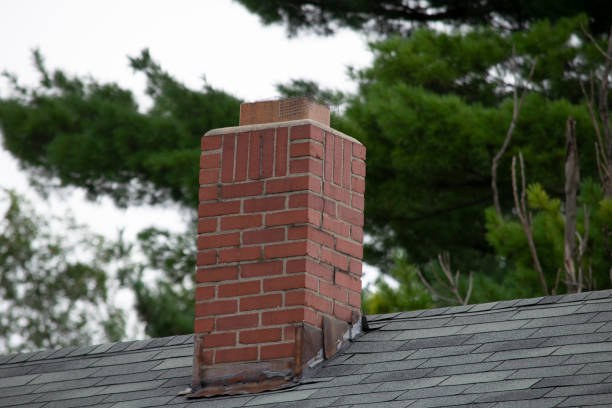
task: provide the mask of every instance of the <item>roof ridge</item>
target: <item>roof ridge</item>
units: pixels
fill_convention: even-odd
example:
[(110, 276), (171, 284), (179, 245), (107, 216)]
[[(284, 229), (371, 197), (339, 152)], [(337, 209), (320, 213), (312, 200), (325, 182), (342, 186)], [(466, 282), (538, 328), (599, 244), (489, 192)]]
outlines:
[(48, 350), (39, 350), (31, 352), (17, 353), (8, 354), (4, 355), (0, 354), (0, 366), (10, 364), (64, 358), (89, 356), (95, 356), (101, 354), (107, 355), (113, 353), (137, 351), (162, 347), (169, 347), (189, 344), (193, 338), (193, 334), (186, 334), (157, 338), (153, 338), (137, 340), (130, 340), (119, 342), (102, 343), (94, 345), (72, 346)]
[(612, 289), (586, 292), (572, 294), (556, 295), (491, 302), (459, 306), (445, 307), (430, 309), (425, 309), (402, 312), (395, 312), (384, 314), (366, 315), (368, 322), (376, 322), (388, 320), (409, 319), (436, 318), (443, 316), (457, 315), (465, 313), (470, 314), (479, 312), (486, 313), (491, 313), (510, 309), (535, 306), (550, 305), (558, 305), (571, 303), (579, 301), (601, 299), (612, 296)]

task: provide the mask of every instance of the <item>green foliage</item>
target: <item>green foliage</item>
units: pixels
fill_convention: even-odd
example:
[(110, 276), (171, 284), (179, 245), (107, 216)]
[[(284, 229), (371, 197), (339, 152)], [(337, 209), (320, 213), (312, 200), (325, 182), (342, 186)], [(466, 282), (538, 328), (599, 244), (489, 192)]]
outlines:
[(195, 228), (191, 228), (183, 233), (173, 233), (155, 228), (148, 228), (139, 233), (135, 244), (129, 244), (121, 234), (114, 247), (114, 256), (122, 265), (118, 276), (123, 285), (132, 289), (136, 299), (135, 307), (141, 321), (145, 323), (146, 334), (152, 337), (193, 333), (193, 328), (195, 297), (195, 271), (196, 265)]
[(394, 256), (394, 264), (389, 273), (390, 276), (394, 277), (399, 285), (397, 288), (390, 286), (382, 277), (378, 277), (375, 283), (375, 290), (371, 291), (366, 288), (363, 293), (362, 310), (367, 314), (375, 314), (397, 312), (430, 308), (434, 305), (430, 294), (427, 290), (421, 283), (415, 266), (408, 263), (404, 254), (398, 251)]
[[(46, 219), (34, 212), (30, 203), (12, 191), (0, 189), (0, 202), (4, 217), (0, 221), (0, 314), (0, 352), (45, 349), (75, 345), (89, 344), (93, 341), (120, 341), (124, 335), (124, 318), (121, 310), (108, 303), (110, 259), (107, 244), (101, 236), (94, 235), (72, 221), (63, 219)], [(65, 229), (64, 233), (56, 233), (57, 229)]]
[(143, 50), (139, 57), (130, 59), (132, 69), (147, 76), (147, 93), (153, 100), (153, 107), (146, 113), (140, 112), (132, 93), (114, 84), (102, 84), (90, 79), (69, 76), (61, 70), (50, 72), (46, 69), (39, 53), (35, 52), (35, 62), (41, 78), (39, 86), (33, 89), (26, 89), (17, 85), (17, 79), (13, 78), (12, 96), (0, 101), (0, 127), (4, 136), (4, 146), (24, 167), (33, 171), (32, 179), (43, 192), (53, 185), (49, 180), (59, 181), (62, 186), (69, 185), (85, 188), (91, 199), (107, 194), (121, 207), (145, 202), (153, 204), (173, 200), (193, 210), (197, 204), (197, 188), (199, 143), (202, 133), (208, 129), (232, 125), (238, 122), (239, 100), (208, 85), (201, 91), (191, 90), (173, 78), (152, 60), (148, 50)]
[(554, 21), (564, 17), (569, 17), (582, 13), (589, 14), (594, 32), (600, 33), (608, 31), (611, 21), (611, 5), (603, 0), (592, 1), (564, 0), (535, 0), (527, 2), (510, 2), (503, 0), (486, 0), (475, 2), (461, 2), (449, 0), (433, 0), (414, 2), (408, 2), (404, 0), (361, 1), (351, 0), (331, 0), (316, 2), (301, 0), (237, 0), (250, 11), (258, 15), (265, 24), (280, 23), (285, 25), (290, 35), (294, 35), (300, 30), (309, 30), (319, 34), (331, 34), (339, 27), (346, 27), (358, 30), (372, 31), (381, 34), (407, 32), (416, 25), (440, 22), (455, 26), (484, 24), (492, 26), (500, 31), (524, 29), (536, 20), (547, 19)]

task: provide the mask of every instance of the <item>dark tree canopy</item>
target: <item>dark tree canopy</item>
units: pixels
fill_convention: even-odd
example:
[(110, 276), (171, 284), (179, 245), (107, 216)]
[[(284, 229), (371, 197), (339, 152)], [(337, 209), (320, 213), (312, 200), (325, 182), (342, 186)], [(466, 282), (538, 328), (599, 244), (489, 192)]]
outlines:
[(540, 0), (528, 1), (506, 0), (461, 1), (449, 0), (385, 0), (381, 1), (367, 0), (339, 0), (321, 1), (299, 0), (237, 0), (250, 11), (260, 16), (264, 24), (283, 23), (292, 36), (301, 30), (311, 30), (321, 34), (331, 34), (339, 27), (346, 27), (359, 30), (366, 30), (384, 34), (404, 32), (410, 28), (410, 23), (430, 23), (439, 22), (455, 25), (465, 24), (472, 25), (483, 24), (505, 29), (517, 30), (526, 28), (530, 23), (542, 19), (553, 21), (583, 13), (590, 16), (592, 30), (597, 33), (606, 32), (612, 21), (612, 3), (605, 0), (584, 1), (578, 0)]

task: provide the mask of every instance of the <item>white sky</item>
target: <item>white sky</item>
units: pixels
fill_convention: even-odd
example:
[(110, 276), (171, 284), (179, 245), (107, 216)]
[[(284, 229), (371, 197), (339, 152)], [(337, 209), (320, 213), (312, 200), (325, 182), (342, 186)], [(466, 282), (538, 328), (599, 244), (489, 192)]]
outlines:
[[(111, 81), (133, 90), (142, 100), (145, 83), (143, 76), (134, 76), (128, 65), (127, 56), (135, 56), (147, 46), (153, 57), (172, 75), (192, 88), (201, 88), (204, 74), (210, 85), (249, 101), (276, 97), (275, 84), (299, 78), (311, 79), (326, 87), (352, 92), (357, 88), (347, 76), (347, 66), (364, 67), (372, 60), (364, 37), (349, 31), (342, 31), (332, 37), (320, 37), (302, 34), (296, 38), (288, 39), (283, 26), (263, 26), (257, 17), (238, 4), (228, 0), (177, 0), (173, 1), (145, 0), (53, 0), (0, 0), (0, 70), (17, 74), (22, 84), (36, 84), (38, 79), (32, 65), (32, 49), (39, 48), (49, 69), (61, 68), (72, 74), (90, 75), (100, 81)], [(0, 149), (0, 187), (14, 188), (36, 201), (38, 208), (57, 213), (71, 212), (79, 222), (89, 224), (94, 231), (113, 236), (119, 228), (124, 228), (129, 237), (150, 224), (181, 230), (185, 221), (176, 209), (132, 208), (118, 211), (106, 198), (95, 204), (85, 202), (82, 192), (73, 190), (61, 197), (55, 195), (46, 203), (27, 188), (27, 178), (7, 152)], [(9, 91), (5, 81), (0, 81), (0, 96), (6, 97)]]

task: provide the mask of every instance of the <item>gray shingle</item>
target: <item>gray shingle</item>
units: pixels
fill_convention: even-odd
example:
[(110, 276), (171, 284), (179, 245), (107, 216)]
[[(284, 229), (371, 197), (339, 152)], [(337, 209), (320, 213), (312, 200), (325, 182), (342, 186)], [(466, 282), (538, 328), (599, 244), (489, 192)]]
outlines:
[(363, 366), (357, 365), (339, 365), (337, 366), (323, 367), (318, 370), (314, 375), (316, 377), (332, 377), (353, 374), (357, 372)]
[(580, 316), (584, 315), (589, 316), (594, 314), (595, 316), (590, 319), (589, 322), (608, 322), (612, 321), (612, 311), (608, 311), (606, 312), (602, 312), (590, 314), (581, 314)]
[(362, 353), (383, 352), (396, 351), (406, 342), (402, 341), (362, 341), (360, 342), (355, 342), (350, 345), (346, 351), (346, 353)]
[(27, 384), (37, 377), (37, 375), (22, 375), (10, 377), (0, 378), (0, 389), (7, 387), (13, 387)]
[(401, 346), (400, 350), (406, 350), (428, 348), (440, 347), (455, 346), (460, 345), (467, 340), (469, 339), (474, 335), (467, 334), (465, 335), (456, 335), (446, 336), (438, 338), (432, 338), (416, 339), (407, 341)]
[(611, 311), (612, 309), (612, 302), (599, 302), (595, 303), (588, 303), (582, 306), (577, 312), (579, 313), (600, 312), (607, 311)]
[(573, 335), (554, 337), (549, 338), (544, 341), (541, 346), (556, 346), (573, 344), (592, 343), (598, 343), (603, 342), (609, 339), (610, 335), (609, 333), (592, 333), (590, 334), (585, 334)]
[(552, 354), (557, 355), (573, 355), (585, 353), (591, 353), (608, 351), (612, 351), (612, 342), (602, 342), (600, 343), (580, 344), (561, 346)]
[(375, 373), (368, 376), (363, 382), (378, 382), (397, 381), (401, 380), (414, 379), (424, 377), (434, 371), (434, 368), (428, 368), (424, 369), (416, 369), (396, 371), (385, 372)]
[(145, 371), (147, 372), (134, 373), (119, 375), (106, 376), (105, 378), (96, 378), (100, 382), (96, 385), (103, 385), (122, 384), (131, 382), (135, 382), (148, 381), (153, 380), (159, 377), (161, 373), (158, 371)]
[(608, 373), (612, 373), (612, 362), (608, 361), (608, 362), (591, 363), (584, 366), (577, 374), (587, 374)]
[(167, 404), (173, 397), (161, 396), (163, 397), (154, 397), (128, 401), (119, 402), (113, 405), (112, 404), (112, 408), (143, 408), (148, 407), (163, 406)]
[(398, 334), (393, 331), (388, 331), (376, 330), (372, 331), (366, 333), (359, 337), (354, 341), (359, 342), (364, 342), (385, 341), (390, 340)]
[(365, 364), (381, 362), (402, 360), (414, 353), (414, 349), (409, 351), (397, 351), (378, 354), (374, 353), (368, 354), (357, 354), (343, 362), (343, 364)]
[(493, 342), (484, 344), (473, 351), (477, 353), (480, 352), (492, 352), (532, 348), (538, 347), (542, 343), (546, 340), (542, 338), (538, 338), (536, 339), (528, 339), (514, 340), (499, 342)]
[(409, 380), (395, 381), (386, 382), (379, 384), (378, 388), (375, 388), (377, 392), (389, 391), (408, 390), (422, 388), (433, 387), (443, 382), (447, 377), (429, 377), (427, 378), (422, 378)]
[(431, 376), (439, 376), (461, 374), (466, 374), (470, 373), (483, 372), (493, 370), (497, 366), (501, 364), (501, 362), (484, 362), (486, 363), (465, 364), (463, 365), (438, 367), (432, 372)]
[(574, 324), (568, 324), (556, 326), (546, 327), (541, 328), (530, 336), (533, 338), (538, 337), (550, 337), (565, 336), (579, 334), (586, 334), (594, 332), (601, 327), (603, 323), (598, 322), (596, 323)]
[(564, 397), (559, 397), (557, 398), (542, 398), (527, 400), (513, 401), (509, 401), (499, 402), (491, 408), (551, 408), (556, 407), (559, 403), (565, 399)]
[(469, 325), (487, 323), (504, 321), (508, 321), (512, 316), (516, 315), (517, 311), (510, 310), (512, 311), (489, 312), (481, 313), (471, 313), (461, 316), (457, 316), (452, 319), (448, 325), (450, 326), (461, 325)]
[(546, 395), (551, 397), (558, 396), (588, 395), (606, 393), (612, 393), (612, 383), (602, 383), (600, 384), (587, 384), (571, 386), (560, 387), (553, 389)]
[(368, 315), (367, 318), (368, 321), (371, 322), (383, 320), (390, 320), (396, 317), (398, 317), (398, 315), (403, 314), (407, 316), (408, 317), (414, 317), (420, 314), (424, 311), (420, 310), (422, 311), (413, 311), (401, 313), (397, 312), (385, 314)]
[(451, 321), (451, 317), (437, 317), (439, 318), (434, 318), (399, 321), (395, 321), (390, 323), (385, 326), (382, 330), (391, 330), (398, 331), (422, 329), (428, 329), (440, 327)]
[(578, 364), (595, 362), (612, 361), (612, 353), (606, 352), (595, 352), (593, 353), (581, 354), (570, 356), (564, 364)]
[(3, 396), (0, 400), (0, 407), (14, 407), (18, 405), (25, 404), (33, 401), (39, 395), (15, 395), (13, 396)]
[(459, 334), (477, 333), (499, 331), (512, 330), (517, 329), (524, 325), (528, 320), (514, 320), (512, 321), (505, 321), (488, 323), (476, 324), (469, 325), (462, 328), (458, 333)]
[(452, 396), (447, 396), (421, 399), (414, 402), (414, 403), (408, 406), (411, 408), (422, 408), (441, 407), (445, 407), (454, 405), (465, 404), (471, 404), (475, 400), (476, 396), (474, 395), (456, 395)]
[(452, 327), (443, 327), (427, 329), (413, 330), (407, 330), (399, 332), (397, 336), (394, 337), (395, 340), (407, 340), (425, 338), (430, 337), (434, 337), (447, 336), (455, 334), (464, 327), (462, 326), (454, 326)]
[(480, 394), (477, 399), (478, 402), (505, 401), (526, 400), (533, 399), (538, 399), (544, 396), (548, 397), (548, 394), (551, 389), (549, 388), (529, 388), (531, 389), (514, 390), (508, 391), (492, 392), (488, 393)]
[(472, 354), (456, 356), (451, 356), (436, 358), (432, 358), (426, 361), (419, 366), (420, 368), (431, 367), (435, 367), (455, 365), (461, 365), (480, 362), (484, 360), (492, 354), (490, 353), (480, 353), (478, 354)]
[(471, 384), (461, 384), (463, 385), (441, 386), (415, 389), (404, 392), (399, 399), (413, 399), (415, 400), (425, 398), (429, 398), (443, 396), (456, 395), (461, 393), (468, 388), (472, 386)]
[(479, 346), (476, 345), (469, 345), (465, 346), (457, 346), (443, 347), (423, 348), (418, 350), (412, 354), (407, 358), (411, 359), (416, 359), (457, 355), (467, 354), (471, 352)]
[(87, 377), (96, 372), (99, 368), (83, 368), (85, 369), (68, 370), (41, 374), (31, 381), (31, 384), (40, 384), (44, 383), (62, 381), (79, 379)]
[(500, 302), (491, 302), (487, 303), (477, 304), (469, 311), (473, 312), (476, 312), (487, 311), (492, 309)]
[(94, 386), (102, 379), (98, 378), (86, 378), (84, 379), (70, 380), (66, 381), (52, 382), (37, 386), (39, 387), (33, 392), (38, 393), (56, 391), (67, 390), (79, 388), (84, 388)]
[(588, 395), (572, 396), (561, 402), (557, 407), (584, 407), (590, 405), (601, 404), (608, 407), (612, 404), (612, 393), (608, 393), (606, 394)]
[(351, 385), (328, 388), (318, 390), (310, 390), (313, 398), (324, 398), (328, 397), (349, 395), (358, 394), (363, 394), (372, 392), (381, 385), (378, 383), (369, 383), (367, 384), (363, 384)]
[(360, 394), (356, 395), (345, 396), (338, 399), (334, 404), (335, 405), (365, 404), (369, 404), (379, 402), (391, 401), (393, 400), (403, 393), (403, 391), (398, 391), (394, 392), (375, 392), (364, 395)]
[(24, 375), (29, 373), (33, 370), (34, 366), (24, 366), (16, 365), (11, 367), (5, 368), (0, 368), (0, 378), (2, 378), (18, 376)]
[(527, 379), (513, 380), (507, 379), (503, 381), (489, 382), (474, 385), (466, 390), (465, 393), (476, 393), (481, 394), (489, 392), (496, 392), (518, 390), (528, 389), (534, 384), (540, 380), (539, 378), (535, 379)]
[(159, 370), (175, 368), (186, 367), (192, 367), (193, 361), (193, 356), (183, 357), (169, 358), (163, 361), (158, 365), (153, 368), (153, 370)]
[(60, 359), (46, 360), (37, 364), (31, 365), (32, 369), (30, 373), (32, 374), (39, 373), (48, 373), (56, 371), (74, 370), (88, 367), (99, 359), (95, 358), (79, 358), (77, 359)]
[(487, 361), (494, 361), (503, 360), (518, 359), (538, 357), (546, 356), (558, 350), (556, 347), (542, 347), (536, 348), (519, 350), (501, 351), (495, 353), (488, 358)]
[(39, 395), (36, 402), (51, 401), (63, 400), (72, 399), (83, 398), (93, 396), (98, 394), (106, 387), (88, 387), (86, 388), (81, 388), (69, 390), (65, 390), (49, 392), (41, 394), (36, 394)]
[(144, 362), (128, 364), (120, 364), (108, 366), (100, 367), (97, 371), (92, 374), (92, 376), (97, 377), (103, 377), (120, 375), (127, 374), (133, 374), (137, 373), (146, 372), (161, 364), (161, 361), (146, 361)]
[(403, 360), (401, 361), (395, 361), (391, 362), (377, 363), (369, 364), (361, 366), (356, 366), (358, 369), (357, 373), (366, 373), (385, 372), (405, 370), (412, 369), (422, 364), (426, 360)]
[(96, 362), (91, 367), (114, 365), (125, 364), (130, 364), (139, 362), (152, 360), (159, 351), (148, 351), (144, 352), (125, 353), (120, 355), (115, 355), (101, 358)]
[(550, 317), (534, 319), (527, 323), (523, 328), (536, 328), (549, 326), (553, 326), (572, 325), (584, 323), (588, 321), (594, 317), (597, 313), (583, 313), (581, 314), (573, 314), (561, 316)]
[(534, 298), (522, 299), (514, 305), (516, 306), (514, 307), (522, 307), (531, 306), (536, 304), (544, 298), (542, 297), (536, 297), (538, 298)]
[(545, 357), (534, 357), (530, 358), (520, 359), (505, 361), (495, 368), (497, 370), (518, 369), (525, 368), (537, 367), (554, 366), (559, 365), (565, 362), (569, 359), (569, 356), (547, 356)]
[(479, 333), (472, 335), (469, 339), (465, 341), (465, 344), (470, 344), (483, 343), (504, 341), (513, 340), (518, 340), (523, 339), (528, 337), (538, 329), (532, 328), (530, 329), (521, 329), (504, 331), (500, 331), (488, 333)]
[(508, 377), (512, 374), (512, 371), (493, 371), (491, 372), (474, 373), (466, 374), (459, 374), (450, 376), (446, 380), (441, 383), (441, 385), (448, 385), (471, 384), (486, 382), (500, 381)]
[(544, 378), (569, 375), (572, 375), (578, 371), (584, 365), (564, 365), (562, 366), (542, 367), (519, 369), (508, 378), (514, 379), (529, 378)]
[(585, 384), (597, 384), (602, 382), (607, 376), (608, 378), (609, 373), (604, 374), (575, 375), (559, 377), (544, 378), (533, 387), (550, 387), (569, 386), (573, 386)]

